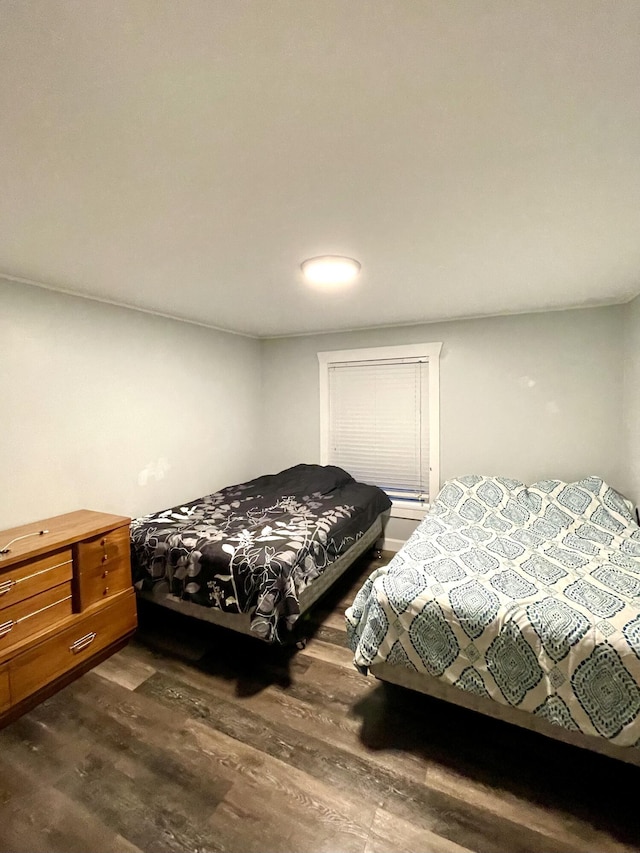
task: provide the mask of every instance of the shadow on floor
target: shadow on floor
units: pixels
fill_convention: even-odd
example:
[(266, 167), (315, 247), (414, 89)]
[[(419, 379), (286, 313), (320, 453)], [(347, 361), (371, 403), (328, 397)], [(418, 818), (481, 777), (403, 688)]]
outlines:
[(138, 618), (139, 622), (136, 641), (154, 653), (177, 660), (186, 665), (235, 683), (237, 696), (254, 695), (272, 684), (286, 689), (292, 682), (291, 663), (297, 651), (295, 646), (271, 646), (259, 640), (206, 622), (202, 622), (151, 603), (139, 601)]
[(541, 735), (393, 684), (379, 683), (353, 707), (354, 714), (362, 719), (360, 741), (370, 749), (406, 752), (420, 757), (432, 765), (443, 765), (463, 777), (494, 791), (501, 790), (554, 811), (561, 811), (597, 826), (628, 844), (637, 845), (640, 839), (640, 820), (636, 832), (628, 828), (634, 824), (628, 817), (637, 811), (640, 768), (545, 737)]

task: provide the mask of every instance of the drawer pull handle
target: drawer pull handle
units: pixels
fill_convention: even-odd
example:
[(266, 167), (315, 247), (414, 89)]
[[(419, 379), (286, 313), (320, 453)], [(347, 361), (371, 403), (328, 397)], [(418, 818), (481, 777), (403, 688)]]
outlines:
[(104, 547), (107, 543), (107, 539), (105, 538), (103, 538), (100, 544)]
[(96, 632), (91, 632), (86, 635), (80, 638), (73, 643), (69, 648), (72, 653), (76, 654), (85, 649), (94, 641), (97, 635)]
[(0, 624), (0, 638), (2, 638), (8, 634), (12, 629), (16, 623), (12, 620), (8, 620), (7, 622)]
[(15, 580), (10, 579), (0, 583), (0, 596), (7, 594), (12, 588), (15, 584)]
[(108, 558), (108, 554), (107, 556), (106, 554), (102, 556), (102, 561), (103, 563), (107, 562)]

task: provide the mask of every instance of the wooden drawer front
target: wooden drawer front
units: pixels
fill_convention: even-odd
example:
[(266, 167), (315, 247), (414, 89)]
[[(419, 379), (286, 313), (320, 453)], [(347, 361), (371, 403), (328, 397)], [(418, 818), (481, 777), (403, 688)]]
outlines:
[(77, 566), (80, 573), (94, 570), (100, 567), (108, 567), (115, 563), (124, 562), (129, 563), (130, 557), (130, 550), (129, 527), (125, 526), (113, 530), (99, 536), (77, 543)]
[(71, 583), (67, 582), (1, 610), (0, 615), (0, 652), (4, 652), (10, 647), (49, 628), (54, 627), (58, 622), (72, 614), (72, 602)]
[(95, 566), (82, 572), (79, 579), (80, 599), (81, 609), (85, 609), (89, 606), (113, 595), (124, 591), (132, 586), (130, 562), (128, 558), (110, 562), (103, 565)]
[(102, 608), (92, 615), (78, 619), (74, 626), (15, 658), (11, 664), (11, 695), (14, 704), (20, 701), (134, 630), (137, 624), (135, 594), (122, 597), (109, 607)]
[(23, 563), (0, 574), (0, 623), (5, 621), (1, 609), (40, 593), (71, 579), (72, 575), (72, 549), (65, 549), (42, 558)]
[(8, 665), (4, 667), (0, 667), (0, 713), (3, 712), (9, 708), (11, 704), (11, 699), (9, 683), (9, 670)]

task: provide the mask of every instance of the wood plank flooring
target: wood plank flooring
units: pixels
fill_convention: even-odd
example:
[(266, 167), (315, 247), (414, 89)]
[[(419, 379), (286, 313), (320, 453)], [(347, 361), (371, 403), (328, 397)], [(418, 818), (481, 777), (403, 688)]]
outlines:
[(640, 850), (640, 770), (362, 676), (353, 668), (342, 616), (365, 576), (391, 556), (362, 558), (306, 620), (307, 648), (278, 648), (148, 605), (141, 608), (139, 633), (127, 648), (0, 732), (0, 850), (14, 853), (174, 851), (280, 852), (411, 853), (622, 851)]

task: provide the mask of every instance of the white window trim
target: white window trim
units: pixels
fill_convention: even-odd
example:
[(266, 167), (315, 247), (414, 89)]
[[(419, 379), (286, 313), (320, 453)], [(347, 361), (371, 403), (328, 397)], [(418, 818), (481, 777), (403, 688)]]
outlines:
[[(322, 465), (328, 464), (329, 454), (329, 369), (332, 364), (353, 361), (373, 361), (404, 358), (411, 359), (422, 358), (428, 360), (429, 368), (429, 442), (430, 448), (429, 495), (432, 500), (440, 490), (439, 379), (439, 360), (443, 342), (433, 342), (420, 344), (378, 347), (336, 351), (318, 352), (320, 400), (320, 456)], [(392, 500), (391, 516), (421, 520), (429, 508), (429, 503), (417, 507), (415, 503), (399, 500)]]

